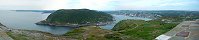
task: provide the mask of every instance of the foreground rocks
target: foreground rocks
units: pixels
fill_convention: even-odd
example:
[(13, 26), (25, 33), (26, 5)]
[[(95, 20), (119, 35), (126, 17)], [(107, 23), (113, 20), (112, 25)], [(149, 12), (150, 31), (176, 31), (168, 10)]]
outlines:
[(6, 30), (7, 28), (1, 24), (0, 25), (0, 40), (14, 40), (9, 36), (7, 35)]
[(75, 39), (69, 38), (65, 36), (61, 36), (53, 35), (49, 33), (39, 31), (29, 30), (13, 29), (11, 29), (6, 27), (2, 25), (0, 25), (0, 40), (77, 40)]
[(30, 30), (16, 30), (14, 29), (12, 30), (8, 32), (7, 32), (9, 36), (11, 36), (13, 39), (18, 40), (76, 40), (74, 39), (68, 38), (65, 36), (56, 36), (49, 33), (42, 32), (38, 31)]
[(126, 36), (119, 33), (114, 32), (110, 30), (100, 29), (102, 28), (94, 26), (82, 27), (75, 29), (74, 30), (67, 33), (63, 35), (55, 35), (48, 33), (39, 31), (31, 30), (14, 29), (12, 29), (6, 28), (4, 25), (4, 29), (1, 25), (1, 28), (3, 28), (3, 30), (0, 30), (1, 34), (0, 35), (1, 36), (3, 37), (0, 37), (0, 40), (111, 40), (109, 39), (118, 40), (124, 40), (131, 39), (131, 37)]

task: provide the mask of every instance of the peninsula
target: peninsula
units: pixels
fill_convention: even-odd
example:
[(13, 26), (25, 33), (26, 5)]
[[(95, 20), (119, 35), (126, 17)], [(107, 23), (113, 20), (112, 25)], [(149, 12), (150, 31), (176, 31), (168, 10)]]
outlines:
[(39, 25), (43, 25), (58, 26), (62, 26), (73, 27), (88, 26), (92, 26), (90, 25), (95, 26), (105, 25), (111, 23), (113, 21), (113, 17), (111, 15), (104, 12), (92, 10), (86, 9), (62, 9), (58, 10), (52, 13), (48, 16), (46, 20), (41, 21), (35, 24)]

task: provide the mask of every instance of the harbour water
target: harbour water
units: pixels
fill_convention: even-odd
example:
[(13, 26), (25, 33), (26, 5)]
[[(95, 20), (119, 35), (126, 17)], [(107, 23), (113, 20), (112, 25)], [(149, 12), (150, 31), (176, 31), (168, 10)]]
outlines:
[[(50, 13), (41, 14), (43, 13), (41, 12), (24, 12), (10, 11), (2, 11), (1, 9), (0, 14), (0, 23), (1, 23), (9, 28), (18, 29), (33, 30), (41, 31), (46, 32), (48, 32), (56, 35), (60, 35), (65, 33), (75, 28), (66, 27), (62, 27), (48, 26), (36, 25), (35, 23), (40, 21), (46, 19), (49, 14), (50, 16)], [(116, 21), (115, 21), (111, 24), (106, 25), (101, 27), (101, 28), (106, 29), (112, 29), (116, 23), (117, 23), (122, 20), (129, 19), (133, 19), (148, 20), (152, 20), (148, 18), (133, 17), (131, 17), (123, 15), (118, 15), (112, 14)]]

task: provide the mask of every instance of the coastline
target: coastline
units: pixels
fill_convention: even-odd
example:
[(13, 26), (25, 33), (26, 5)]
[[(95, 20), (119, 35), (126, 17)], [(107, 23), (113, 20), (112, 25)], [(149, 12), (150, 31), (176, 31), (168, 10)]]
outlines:
[(50, 33), (46, 32), (39, 31), (33, 30), (28, 30), (18, 29), (14, 29), (8, 28), (5, 26), (1, 24), (0, 25), (0, 40), (20, 40), (25, 39), (30, 40), (28, 39), (35, 40), (76, 40), (69, 37), (61, 35), (54, 35)]
[(13, 40), (7, 33), (8, 28), (4, 26), (4, 25), (0, 23), (0, 40)]
[(76, 28), (86, 26), (104, 26), (105, 25), (110, 24), (114, 21), (104, 22), (95, 23), (91, 23), (79, 24), (68, 24), (70, 23), (66, 24), (60, 24), (50, 23), (45, 20), (35, 23), (37, 25), (44, 25), (51, 26), (64, 27), (69, 27)]

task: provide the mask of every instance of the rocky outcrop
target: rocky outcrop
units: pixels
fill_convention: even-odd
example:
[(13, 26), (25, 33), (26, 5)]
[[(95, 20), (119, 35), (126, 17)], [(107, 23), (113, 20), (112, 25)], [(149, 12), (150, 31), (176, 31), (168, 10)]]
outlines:
[(1, 24), (0, 22), (0, 26), (4, 26)]
[(198, 20), (197, 18), (196, 23), (199, 24), (199, 19)]
[(17, 29), (19, 30), (15, 29), (13, 31), (12, 29), (9, 33), (8, 31), (9, 37), (10, 35), (13, 39), (18, 40), (77, 40), (75, 39), (69, 38), (66, 36), (61, 36), (53, 35), (49, 33), (39, 31), (29, 30), (21, 30)]
[(3, 25), (0, 23), (0, 40), (14, 40), (9, 36), (8, 36), (6, 32), (7, 32), (7, 28)]
[(77, 40), (75, 39), (69, 38), (66, 36), (61, 36), (55, 35), (45, 32), (37, 31), (33, 30), (29, 30), (15, 29), (7, 28), (5, 25), (4, 27), (1, 23), (0, 30), (0, 40)]

